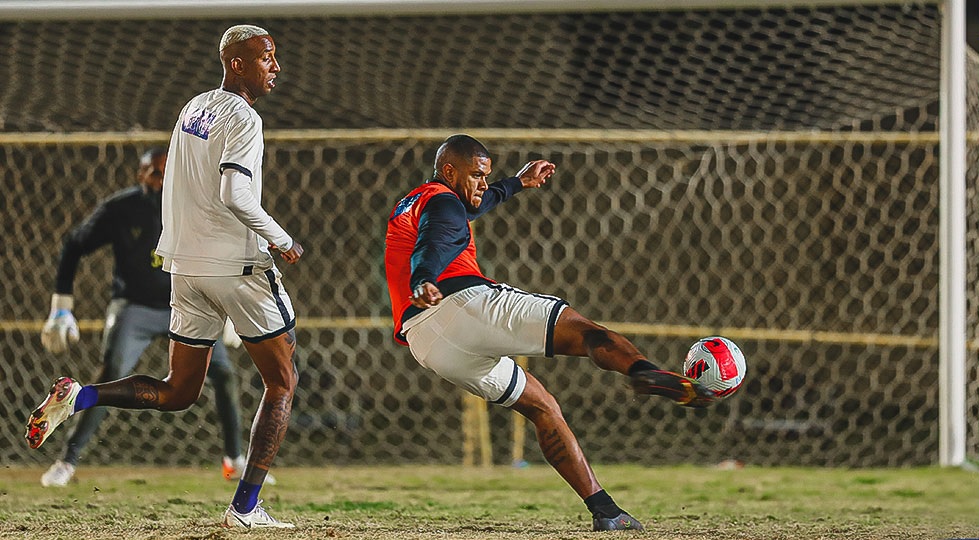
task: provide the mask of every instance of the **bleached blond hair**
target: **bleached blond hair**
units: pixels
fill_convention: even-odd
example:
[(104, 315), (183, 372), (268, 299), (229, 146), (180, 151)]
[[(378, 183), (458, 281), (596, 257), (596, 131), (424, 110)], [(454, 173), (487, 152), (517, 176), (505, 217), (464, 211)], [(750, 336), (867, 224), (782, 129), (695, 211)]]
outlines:
[(233, 26), (227, 29), (222, 36), (219, 47), (219, 53), (229, 46), (244, 41), (253, 37), (270, 35), (267, 31), (260, 27), (252, 25), (243, 24)]

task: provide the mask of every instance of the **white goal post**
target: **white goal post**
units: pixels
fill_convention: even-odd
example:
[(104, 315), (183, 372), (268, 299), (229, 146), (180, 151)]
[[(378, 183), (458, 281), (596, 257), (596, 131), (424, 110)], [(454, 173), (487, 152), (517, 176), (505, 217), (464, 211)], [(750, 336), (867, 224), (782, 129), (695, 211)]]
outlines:
[(941, 205), (940, 209), (941, 231), (940, 239), (941, 263), (940, 311), (943, 321), (940, 325), (940, 401), (942, 408), (940, 423), (940, 464), (947, 466), (960, 466), (965, 463), (966, 449), (966, 359), (967, 355), (966, 342), (966, 180), (966, 69), (965, 0), (943, 0), (942, 63), (940, 117), (942, 139), (940, 146)]
[[(939, 463), (944, 466), (963, 466), (967, 460), (967, 365), (970, 346), (968, 339), (967, 286), (969, 265), (967, 239), (967, 145), (979, 137), (967, 124), (967, 51), (965, 35), (965, 0), (937, 0), (924, 2), (940, 6), (942, 13), (942, 57), (938, 132), (940, 188), (939, 226), (939, 316), (938, 335), (939, 373)], [(566, 0), (211, 0), (206, 2), (186, 0), (0, 0), (0, 21), (28, 21), (171, 18), (177, 13), (186, 18), (226, 18), (231, 14), (244, 17), (323, 17), (413, 16), (443, 14), (547, 13), (572, 11)], [(739, 9), (895, 4), (891, 1), (873, 0), (676, 0), (649, 1), (633, 0), (587, 0), (573, 3), (573, 11)], [(703, 130), (648, 131), (584, 130), (566, 129), (564, 140), (607, 138), (700, 141), (709, 136)], [(17, 144), (64, 144), (74, 137), (88, 141), (99, 140), (98, 133), (0, 133), (0, 145), (14, 139)], [(365, 130), (334, 130), (325, 135), (299, 131), (271, 130), (271, 140), (300, 140), (306, 136), (319, 139), (358, 140), (367, 137)], [(500, 130), (484, 133), (502, 140), (535, 140), (541, 133), (531, 130)], [(754, 132), (726, 132), (724, 140), (750, 143), (760, 135)], [(419, 130), (403, 130), (402, 136), (414, 139), (436, 137), (445, 130)], [(847, 134), (807, 131), (797, 135), (808, 142), (822, 137), (844, 139)], [(134, 132), (132, 142), (160, 140), (161, 132)], [(791, 142), (793, 132), (783, 132), (772, 138)], [(387, 130), (382, 136), (398, 138), (398, 130)], [(551, 134), (561, 141), (561, 130), (551, 130)], [(121, 133), (107, 135), (106, 140), (117, 140)], [(927, 137), (931, 134), (916, 133), (911, 136)]]

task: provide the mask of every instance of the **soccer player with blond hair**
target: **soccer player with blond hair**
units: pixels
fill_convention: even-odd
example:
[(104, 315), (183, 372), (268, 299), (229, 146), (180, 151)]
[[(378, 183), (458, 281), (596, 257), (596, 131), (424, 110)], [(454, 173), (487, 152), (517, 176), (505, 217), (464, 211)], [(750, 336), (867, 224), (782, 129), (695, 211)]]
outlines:
[[(56, 354), (64, 352), (79, 338), (79, 329), (72, 312), (75, 303), (74, 280), (81, 259), (107, 245), (111, 245), (113, 258), (112, 298), (106, 311), (101, 360), (103, 366), (96, 382), (110, 381), (131, 374), (143, 353), (154, 340), (167, 337), (170, 317), (170, 276), (162, 270), (162, 262), (156, 254), (161, 228), (161, 195), (168, 150), (158, 146), (142, 153), (135, 176), (138, 185), (118, 191), (98, 204), (89, 216), (65, 235), (58, 263), (50, 314), (41, 332), (41, 342), (45, 349)], [(237, 347), (242, 341), (232, 332), (215, 345), (206, 377), (213, 383), (218, 418), (221, 424), (225, 453), (221, 466), (226, 479), (244, 467), (241, 439), (241, 424), (237, 379), (225, 345)], [(94, 408), (81, 415), (66, 442), (61, 459), (56, 460), (41, 477), (41, 484), (46, 487), (66, 486), (73, 478), (84, 449), (108, 414), (105, 408)]]
[(225, 319), (229, 317), (263, 379), (265, 391), (253, 424), (245, 468), (222, 524), (227, 527), (294, 527), (269, 516), (257, 498), (287, 430), (298, 376), (296, 366), (295, 313), (272, 256), (276, 251), (289, 265), (298, 262), (304, 250), (261, 206), (264, 143), (262, 119), (251, 105), (272, 91), (279, 71), (275, 43), (267, 31), (251, 24), (228, 27), (220, 41), (219, 54), (224, 70), (222, 86), (194, 97), (183, 107), (171, 137), (163, 189), (162, 214), (163, 228), (157, 248), (165, 270), (171, 274), (170, 371), (163, 380), (140, 374), (105, 383), (83, 386), (67, 376), (57, 380), (46, 398), (31, 415), (26, 436), (31, 447), (38, 448), (58, 425), (75, 412), (96, 406), (172, 411), (186, 409), (199, 398), (214, 342), (221, 336)]

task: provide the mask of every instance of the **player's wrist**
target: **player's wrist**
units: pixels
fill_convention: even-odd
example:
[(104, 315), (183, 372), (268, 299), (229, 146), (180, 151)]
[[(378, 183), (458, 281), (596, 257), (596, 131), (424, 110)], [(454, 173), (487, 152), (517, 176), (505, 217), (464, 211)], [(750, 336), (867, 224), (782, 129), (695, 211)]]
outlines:
[(425, 285), (433, 282), (429, 280), (425, 279), (417, 283), (412, 289), (413, 296), (418, 297), (425, 293)]
[(515, 176), (504, 179), (504, 182), (508, 182), (512, 189), (514, 193), (518, 192), (526, 188), (523, 177), (518, 176)]
[(279, 243), (275, 244), (277, 249), (281, 252), (286, 252), (292, 249), (295, 243), (294, 239), (288, 238), (287, 242)]

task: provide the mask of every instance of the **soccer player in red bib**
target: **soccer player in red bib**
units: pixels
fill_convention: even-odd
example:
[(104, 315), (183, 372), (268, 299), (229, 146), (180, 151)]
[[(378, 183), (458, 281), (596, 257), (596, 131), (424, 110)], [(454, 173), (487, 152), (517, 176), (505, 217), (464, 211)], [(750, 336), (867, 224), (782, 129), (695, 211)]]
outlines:
[(593, 516), (593, 530), (643, 529), (640, 523), (617, 505), (598, 482), (555, 399), (536, 378), (514, 362), (510, 355), (547, 356), (560, 355), (589, 356), (598, 367), (627, 375), (638, 393), (666, 396), (681, 405), (701, 408), (715, 400), (711, 392), (692, 380), (654, 366), (624, 337), (587, 319), (558, 297), (526, 292), (486, 277), (479, 268), (470, 222), (523, 190), (540, 187), (555, 173), (555, 165), (543, 159), (527, 163), (516, 176), (488, 184), (492, 162), (487, 148), (471, 136), (460, 134), (447, 138), (437, 151), (434, 178), (411, 191), (397, 203), (389, 217), (385, 246), (385, 267), (395, 326), (395, 341), (408, 346), (417, 362), (454, 384), (490, 402), (517, 410), (534, 424), (541, 449), (546, 460), (580, 496)]

